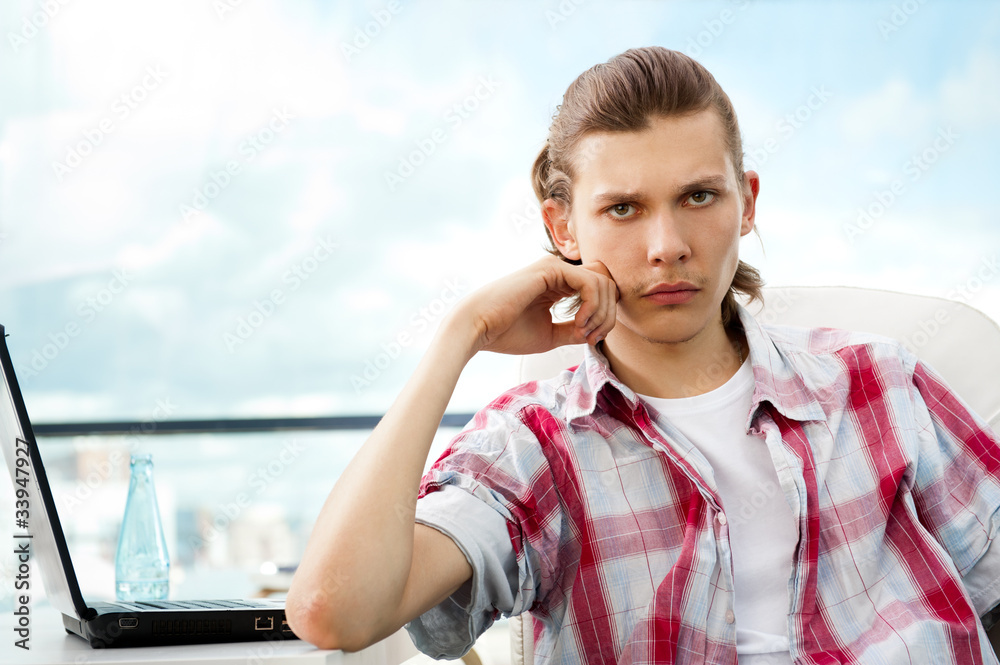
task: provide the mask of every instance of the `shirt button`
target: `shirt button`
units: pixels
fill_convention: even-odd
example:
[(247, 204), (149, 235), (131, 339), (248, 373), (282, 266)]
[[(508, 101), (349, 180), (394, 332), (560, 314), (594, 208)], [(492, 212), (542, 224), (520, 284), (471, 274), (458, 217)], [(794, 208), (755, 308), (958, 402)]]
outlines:
[(723, 526), (727, 525), (727, 519), (725, 515), (725, 514), (721, 512), (717, 514), (716, 518), (719, 524)]
[(727, 623), (732, 624), (735, 622), (735, 617), (734, 613), (730, 610), (731, 611), (727, 611), (725, 615), (725, 619)]

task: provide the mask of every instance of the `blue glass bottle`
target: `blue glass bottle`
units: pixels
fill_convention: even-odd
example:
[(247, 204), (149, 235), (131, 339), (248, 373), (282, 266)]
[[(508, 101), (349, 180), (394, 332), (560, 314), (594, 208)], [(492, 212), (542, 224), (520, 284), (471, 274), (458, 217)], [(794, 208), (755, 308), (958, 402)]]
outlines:
[(126, 506), (120, 533), (116, 557), (116, 595), (119, 600), (166, 600), (169, 592), (169, 557), (154, 488), (152, 456), (147, 454), (131, 456), (131, 475)]

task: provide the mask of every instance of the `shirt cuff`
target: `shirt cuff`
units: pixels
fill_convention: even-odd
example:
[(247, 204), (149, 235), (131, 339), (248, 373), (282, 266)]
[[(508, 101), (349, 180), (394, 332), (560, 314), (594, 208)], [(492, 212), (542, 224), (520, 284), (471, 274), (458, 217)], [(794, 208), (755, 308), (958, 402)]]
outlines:
[(446, 600), (406, 625), (412, 641), (418, 650), (433, 658), (457, 658), (465, 654), (500, 613), (509, 613), (513, 607), (514, 594), (518, 587), (518, 569), (505, 518), (483, 501), (461, 488), (448, 485), (417, 500), (415, 521), (434, 528), (451, 538), (463, 553), (473, 570), (471, 579)]

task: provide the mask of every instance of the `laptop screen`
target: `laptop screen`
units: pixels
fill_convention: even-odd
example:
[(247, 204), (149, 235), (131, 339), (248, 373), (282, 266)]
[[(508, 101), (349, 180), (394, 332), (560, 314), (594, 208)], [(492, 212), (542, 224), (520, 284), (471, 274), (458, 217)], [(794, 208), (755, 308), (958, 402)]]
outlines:
[[(64, 614), (84, 617), (87, 612), (79, 589), (55, 506), (16, 378), (7, 345), (5, 329), (0, 325), (0, 383), (0, 448), (13, 482), (15, 502), (15, 515), (2, 517), (14, 519), (15, 523), (13, 544), (17, 551), (27, 550), (30, 559), (37, 563), (36, 570), (40, 570), (43, 584), (52, 605)], [(20, 573), (21, 557), (15, 557), (15, 578)], [(38, 584), (37, 580), (28, 578), (32, 588)], [(24, 595), (35, 595), (31, 589), (25, 589)]]

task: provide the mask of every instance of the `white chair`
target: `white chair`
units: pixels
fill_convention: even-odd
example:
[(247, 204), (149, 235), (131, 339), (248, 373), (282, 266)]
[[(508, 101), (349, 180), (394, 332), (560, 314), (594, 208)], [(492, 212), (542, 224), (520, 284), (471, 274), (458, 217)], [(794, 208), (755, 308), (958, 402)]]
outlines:
[[(898, 339), (941, 374), (955, 392), (996, 431), (1000, 433), (1000, 326), (981, 312), (965, 304), (939, 298), (852, 287), (773, 287), (764, 289), (764, 306), (754, 303), (750, 309), (758, 320), (766, 324), (783, 324), (810, 327), (831, 327), (878, 334)], [(521, 358), (519, 374), (522, 381), (546, 378), (581, 361), (583, 346), (571, 346)], [(533, 665), (533, 634), (524, 614), (510, 619), (512, 665)]]

